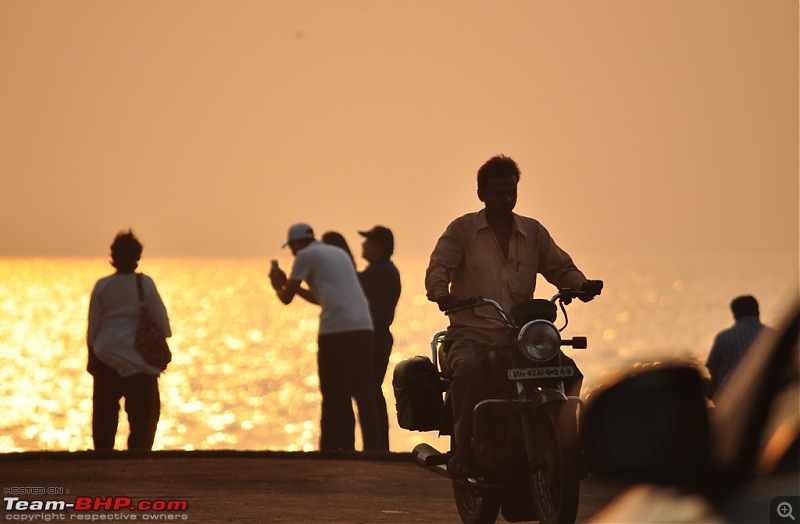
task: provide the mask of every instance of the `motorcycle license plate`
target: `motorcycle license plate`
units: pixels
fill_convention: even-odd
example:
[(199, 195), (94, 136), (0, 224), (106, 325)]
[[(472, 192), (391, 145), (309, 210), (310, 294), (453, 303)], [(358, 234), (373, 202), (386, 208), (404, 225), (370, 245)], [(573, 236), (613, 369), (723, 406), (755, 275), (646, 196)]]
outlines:
[(555, 367), (527, 368), (513, 368), (508, 370), (508, 378), (511, 380), (519, 380), (541, 378), (551, 378), (570, 377), (575, 374), (574, 367), (568, 366), (557, 366)]

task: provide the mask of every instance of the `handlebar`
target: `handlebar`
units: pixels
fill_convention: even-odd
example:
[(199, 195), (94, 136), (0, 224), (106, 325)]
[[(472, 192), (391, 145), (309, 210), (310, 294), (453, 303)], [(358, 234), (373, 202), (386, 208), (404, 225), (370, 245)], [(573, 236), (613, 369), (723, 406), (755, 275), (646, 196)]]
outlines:
[[(499, 311), (503, 311), (501, 306), (494, 300), (477, 296), (458, 300), (455, 306), (445, 311), (444, 314), (449, 315), (467, 309), (472, 309), (477, 307), (490, 305)], [(554, 303), (560, 301), (568, 306), (574, 298), (581, 298), (590, 300), (598, 294), (594, 291), (588, 290), (580, 290), (568, 288), (561, 288), (549, 301)]]
[(565, 305), (569, 305), (574, 298), (584, 299), (585, 301), (589, 301), (599, 294), (599, 293), (594, 290), (579, 290), (568, 288), (558, 289), (558, 292), (551, 298), (551, 302), (555, 302), (559, 300)]
[(455, 306), (449, 309), (444, 312), (445, 315), (449, 315), (458, 311), (466, 309), (470, 309), (476, 307), (484, 305), (488, 305), (494, 302), (498, 307), (500, 306), (496, 302), (489, 299), (485, 299), (482, 297), (478, 296), (458, 300)]
[[(510, 327), (514, 327), (514, 323), (502, 308), (499, 303), (494, 300), (481, 297), (470, 297), (457, 301), (455, 306), (445, 311), (444, 314), (448, 316), (463, 310), (476, 308), (486, 306), (490, 306), (500, 315), (500, 320)], [(565, 305), (569, 305), (576, 297), (587, 302), (599, 294), (599, 290), (594, 289), (590, 290), (580, 290), (568, 288), (561, 288), (550, 300), (549, 302), (558, 303), (565, 317), (567, 323)], [(560, 330), (566, 328), (566, 324)]]
[(454, 307), (445, 311), (444, 314), (448, 316), (457, 312), (468, 309), (472, 309), (483, 306), (492, 306), (500, 316), (503, 321), (509, 326), (513, 326), (513, 322), (511, 320), (502, 308), (499, 303), (493, 300), (482, 297), (469, 297), (469, 298), (458, 300), (455, 307)]

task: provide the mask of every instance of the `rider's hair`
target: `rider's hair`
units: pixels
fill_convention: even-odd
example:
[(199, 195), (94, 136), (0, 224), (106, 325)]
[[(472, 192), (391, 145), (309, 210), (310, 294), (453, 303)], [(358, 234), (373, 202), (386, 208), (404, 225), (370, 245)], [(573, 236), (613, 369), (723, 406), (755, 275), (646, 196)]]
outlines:
[(514, 160), (504, 155), (496, 155), (484, 163), (478, 171), (477, 180), (479, 189), (485, 189), (489, 179), (498, 178), (502, 178), (510, 176), (514, 176), (518, 183), (521, 174), (518, 166)]
[(756, 299), (753, 296), (747, 295), (745, 296), (740, 296), (733, 299), (730, 306), (732, 312), (735, 320), (738, 320), (743, 317), (748, 316), (759, 316), (759, 305)]
[(141, 257), (143, 246), (130, 229), (126, 232), (122, 231), (117, 234), (111, 246), (111, 265), (117, 269), (124, 272), (134, 271), (138, 266), (138, 262)]

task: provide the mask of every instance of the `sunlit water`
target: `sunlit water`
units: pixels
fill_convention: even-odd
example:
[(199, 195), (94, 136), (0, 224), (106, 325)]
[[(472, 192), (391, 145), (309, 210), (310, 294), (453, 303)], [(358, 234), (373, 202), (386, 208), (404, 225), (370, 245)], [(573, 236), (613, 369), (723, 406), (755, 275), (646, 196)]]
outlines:
[[(278, 302), (266, 280), (266, 262), (246, 260), (144, 260), (140, 269), (154, 277), (170, 314), (174, 335), (169, 341), (175, 358), (161, 379), (162, 409), (155, 449), (184, 449), (313, 450), (317, 448), (320, 398), (316, 370), (316, 334), (318, 309), (299, 300), (287, 307)], [(778, 321), (782, 305), (798, 290), (796, 255), (744, 259), (716, 258), (583, 259), (580, 266), (592, 277), (606, 280), (602, 296), (587, 305), (576, 301), (569, 309), (571, 322), (564, 335), (587, 335), (590, 347), (583, 352), (568, 350), (585, 374), (584, 397), (623, 368), (673, 359), (703, 361), (716, 331), (731, 324), (728, 304), (733, 295), (752, 293), (762, 302), (762, 318), (768, 323)], [(56, 259), (0, 259), (0, 451), (91, 449), (91, 377), (85, 372), (86, 354), (85, 336), (89, 294), (95, 281), (112, 270), (104, 260)], [(407, 451), (422, 440), (445, 448), (434, 433), (406, 432), (395, 425), (391, 370), (399, 360), (429, 352), (429, 338), (447, 324), (435, 305), (425, 299), (422, 285), (425, 261), (397, 260), (404, 286), (393, 329), (396, 342), (383, 388), (390, 410), (390, 438), (392, 451)], [(128, 427), (123, 412), (115, 448), (124, 450)], [(554, 288), (541, 281), (536, 296), (549, 297)]]

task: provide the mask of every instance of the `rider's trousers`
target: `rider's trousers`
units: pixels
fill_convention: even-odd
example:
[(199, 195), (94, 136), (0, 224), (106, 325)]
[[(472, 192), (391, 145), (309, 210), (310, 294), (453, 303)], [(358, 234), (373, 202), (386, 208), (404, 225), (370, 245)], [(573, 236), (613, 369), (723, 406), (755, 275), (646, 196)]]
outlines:
[(450, 391), (453, 413), (454, 429), (456, 444), (464, 451), (471, 449), (471, 444), (473, 429), (473, 411), (476, 404), (489, 396), (489, 380), (485, 364), (485, 360), (487, 349), (486, 343), (465, 339), (452, 342), (447, 353), (447, 364), (450, 371)]

